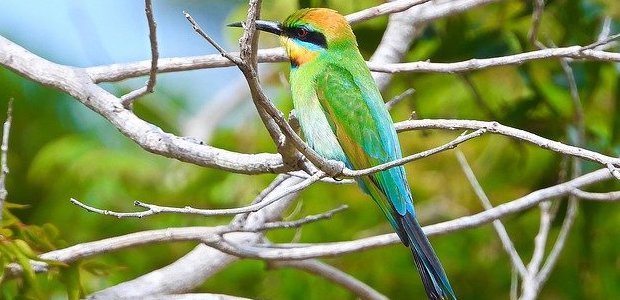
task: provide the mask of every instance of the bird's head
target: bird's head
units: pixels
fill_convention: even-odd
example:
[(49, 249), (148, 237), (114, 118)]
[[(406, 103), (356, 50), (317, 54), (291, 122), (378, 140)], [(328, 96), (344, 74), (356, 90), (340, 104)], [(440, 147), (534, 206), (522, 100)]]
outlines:
[[(355, 37), (350, 26), (344, 17), (334, 10), (323, 8), (311, 8), (298, 10), (281, 23), (272, 21), (256, 20), (256, 28), (259, 30), (269, 32), (280, 36), (281, 45), (285, 48), (294, 68), (302, 65), (316, 58), (327, 51), (334, 53), (338, 51), (350, 49), (352, 47), (356, 49), (357, 45)], [(241, 22), (229, 24), (234, 27), (243, 27)]]

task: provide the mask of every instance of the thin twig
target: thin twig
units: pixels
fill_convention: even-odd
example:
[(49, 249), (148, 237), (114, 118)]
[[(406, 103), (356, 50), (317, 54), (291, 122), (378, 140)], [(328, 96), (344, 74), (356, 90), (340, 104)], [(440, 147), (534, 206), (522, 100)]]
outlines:
[(582, 148), (565, 144), (544, 138), (526, 131), (506, 126), (496, 122), (492, 122), (469, 120), (431, 119), (425, 119), (421, 120), (412, 120), (404, 121), (394, 124), (398, 132), (417, 129), (444, 129), (453, 130), (470, 129), (475, 130), (484, 128), (488, 132), (502, 135), (524, 141), (545, 149), (595, 162), (607, 167), (611, 173), (615, 176), (620, 172), (617, 171), (620, 166), (620, 158), (609, 156)]
[(546, 246), (554, 215), (552, 212), (551, 202), (546, 201), (539, 204), (540, 215), (540, 219), (539, 230), (537, 234), (534, 239), (534, 250), (532, 256), (529, 263), (527, 267), (529, 276), (532, 276), (538, 272), (541, 264), (543, 262)]
[(620, 199), (620, 191), (615, 191), (604, 193), (595, 193), (583, 191), (579, 189), (576, 189), (570, 192), (572, 194), (579, 198), (584, 200), (595, 201), (610, 202), (619, 201)]
[(134, 100), (142, 96), (153, 92), (156, 83), (156, 79), (158, 71), (157, 68), (159, 56), (156, 28), (156, 22), (154, 18), (152, 4), (152, 0), (145, 0), (145, 12), (149, 29), (149, 35), (151, 51), (151, 65), (149, 73), (149, 78), (145, 86), (122, 96), (121, 99), (122, 103), (125, 108), (130, 108)]
[(260, 15), (261, 4), (262, 0), (250, 0), (248, 6), (246, 21), (244, 23), (244, 32), (239, 41), (240, 47), (240, 57), (244, 64), (256, 75), (257, 63), (256, 57), (258, 48), (258, 35), (256, 29), (256, 21)]
[(411, 72), (457, 73), (462, 72), (470, 72), (476, 70), (493, 67), (509, 65), (519, 65), (534, 60), (557, 58), (562, 58), (585, 59), (616, 62), (620, 61), (620, 53), (609, 52), (590, 49), (586, 49), (580, 46), (572, 46), (560, 48), (550, 48), (510, 55), (498, 57), (482, 59), (474, 59), (453, 63), (435, 63), (426, 61), (418, 62), (383, 64), (368, 63), (369, 67), (371, 71), (388, 73)]
[(618, 33), (602, 39), (598, 41), (582, 48), (585, 50), (588, 49), (596, 49), (602, 46), (604, 46), (620, 38), (620, 33)]
[[(252, 204), (261, 202), (262, 201), (285, 181), (288, 179), (288, 174), (278, 174), (274, 180), (270, 183), (270, 185), (263, 189), (257, 196), (252, 203)], [(306, 177), (307, 178), (310, 176)]]
[[(569, 198), (566, 215), (556, 241), (551, 250), (543, 266), (536, 276), (536, 294), (538, 294), (541, 287), (547, 280), (558, 259), (560, 254), (564, 247), (567, 237), (570, 232), (578, 211), (579, 200), (575, 195), (571, 193), (568, 198)], [(574, 122), (577, 129), (575, 144), (579, 147), (584, 146), (586, 142), (585, 138), (585, 114), (572, 68), (566, 59), (561, 59), (560, 63), (568, 81), (571, 98), (574, 108)], [(571, 179), (582, 175), (582, 171), (581, 162), (573, 156), (572, 163)]]
[(6, 177), (9, 174), (8, 159), (9, 139), (12, 120), (13, 98), (10, 98), (8, 102), (7, 112), (7, 116), (3, 126), (2, 142), (0, 148), (0, 223), (2, 220), (2, 216), (3, 212), (4, 204), (8, 195), (5, 183)]
[(174, 207), (161, 206), (135, 201), (134, 205), (147, 210), (140, 212), (118, 212), (100, 209), (87, 205), (71, 197), (70, 202), (90, 212), (120, 218), (140, 218), (163, 213), (170, 213), (191, 214), (203, 216), (213, 216), (234, 215), (248, 213), (257, 211), (273, 203), (283, 197), (301, 190), (315, 182), (325, 175), (324, 173), (319, 171), (310, 177), (295, 185), (282, 190), (274, 196), (270, 195), (262, 201), (244, 207), (224, 209), (198, 209), (187, 206), (182, 208)]
[[(329, 177), (324, 177), (326, 178), (321, 178), (320, 182), (323, 182), (333, 184), (356, 184), (356, 181), (353, 179), (337, 179)], [(293, 171), (291, 172), (287, 172), (286, 174), (300, 178), (307, 178), (311, 176), (312, 175), (307, 175), (309, 174), (304, 171)]]
[(391, 110), (392, 108), (403, 100), (412, 95), (416, 92), (414, 88), (408, 88), (408, 89), (391, 99), (392, 100), (387, 101), (385, 105), (388, 110)]
[(567, 212), (565, 217), (557, 239), (544, 264), (540, 271), (537, 275), (537, 280), (540, 282), (545, 282), (548, 278), (563, 248), (571, 228), (574, 222), (577, 212), (578, 204), (578, 200), (571, 199), (568, 204)]
[(281, 221), (266, 223), (258, 228), (257, 231), (262, 231), (274, 229), (283, 229), (298, 228), (308, 223), (314, 222), (330, 218), (334, 216), (334, 215), (347, 209), (349, 207), (346, 205), (342, 205), (336, 208), (335, 208), (323, 213), (314, 215), (308, 215), (301, 219), (293, 221)]
[(455, 139), (441, 146), (437, 147), (399, 159), (386, 163), (381, 164), (373, 167), (359, 170), (351, 170), (347, 168), (343, 170), (342, 174), (346, 176), (357, 177), (367, 175), (392, 168), (396, 166), (402, 165), (412, 161), (427, 157), (456, 147), (456, 146), (469, 140), (480, 136), (486, 132), (486, 129), (480, 128), (473, 132), (461, 135)]
[(183, 11), (184, 16), (189, 22), (196, 33), (197, 33), (207, 41), (213, 47), (220, 53), (220, 55), (236, 65), (242, 64), (242, 61), (236, 56), (230, 54), (206, 33), (194, 19), (187, 11)]
[[(506, 230), (502, 223), (499, 219), (492, 222), (494, 228), (503, 246), (509, 257), (514, 268), (518, 271), (522, 278), (528, 277), (528, 271), (525, 266)], [(487, 196), (462, 152), (457, 150), (456, 152), (456, 156), (465, 175), (485, 210), (489, 210), (493, 208)]]
[[(369, 69), (375, 72), (396, 73), (405, 72), (428, 73), (453, 73), (470, 72), (483, 69), (509, 65), (520, 65), (531, 61), (562, 58), (585, 59), (614, 62), (620, 61), (620, 53), (597, 50), (579, 46), (569, 46), (567, 47), (551, 48), (498, 57), (479, 59), (474, 59), (458, 62), (447, 63), (423, 61), (399, 63), (380, 63), (368, 62)], [(163, 58), (159, 60), (158, 73), (165, 73), (196, 70), (200, 69), (230, 67), (236, 65), (230, 59), (224, 57), (220, 54), (211, 54), (209, 55), (171, 58)], [(146, 60), (129, 63), (95, 66), (84, 69), (95, 83), (114, 82), (149, 74), (151, 60)], [(273, 63), (284, 62), (288, 60), (283, 48), (259, 49), (257, 56), (258, 63)], [(229, 56), (239, 60), (239, 52), (227, 52)]]
[[(523, 288), (522, 300), (532, 300), (538, 297), (541, 289), (547, 280), (560, 254), (564, 247), (565, 241), (571, 229), (576, 217), (579, 199), (569, 192), (569, 202), (566, 215), (557, 239), (540, 272), (537, 270), (542, 260), (544, 249), (535, 249), (533, 258), (530, 266), (530, 271), (537, 272), (534, 278), (528, 278), (528, 280), (524, 281)], [(571, 98), (574, 109), (573, 118), (577, 133), (574, 142), (577, 147), (583, 147), (585, 144), (585, 120), (583, 107), (572, 68), (567, 59), (561, 59), (560, 63), (567, 79)], [(544, 247), (550, 226), (551, 220), (555, 215), (551, 210), (550, 205), (546, 207), (541, 206), (541, 213), (543, 218), (540, 225), (543, 232), (545, 241), (535, 244), (540, 247)], [(582, 174), (581, 161), (574, 157), (571, 158), (572, 165), (571, 178), (576, 178)]]
[(510, 295), (510, 299), (513, 300), (517, 300), (518, 295), (519, 275), (514, 265), (511, 265), (511, 280)]
[(401, 12), (406, 10), (414, 6), (422, 4), (431, 1), (429, 0), (399, 0), (386, 3), (350, 14), (346, 16), (347, 21), (353, 24), (383, 15), (391, 14)]
[(538, 40), (539, 29), (542, 19), (545, 4), (545, 0), (534, 0), (534, 9), (532, 15), (532, 24), (528, 33), (528, 39), (531, 44), (535, 45)]
[(370, 300), (387, 300), (388, 298), (364, 283), (352, 276), (334, 267), (316, 260), (303, 260), (299, 261), (275, 261), (269, 264), (270, 266), (278, 268), (289, 267), (296, 268), (325, 278), (345, 288), (355, 294), (359, 299)]

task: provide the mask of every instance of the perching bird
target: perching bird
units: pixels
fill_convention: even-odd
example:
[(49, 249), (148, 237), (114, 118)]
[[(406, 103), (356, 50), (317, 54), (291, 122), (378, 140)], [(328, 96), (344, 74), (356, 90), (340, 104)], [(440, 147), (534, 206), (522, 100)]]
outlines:
[[(289, 56), (291, 65), (290, 84), (295, 112), (308, 145), (324, 158), (344, 162), (347, 167), (353, 169), (364, 169), (401, 158), (402, 154), (396, 132), (381, 95), (359, 50), (352, 30), (345, 18), (334, 10), (321, 8), (299, 10), (288, 17), (283, 23), (259, 20), (255, 22), (257, 29), (279, 35), (281, 43)], [(410, 248), (429, 299), (457, 299), (442, 267), (429, 242), (416, 219), (411, 195), (403, 166), (399, 166), (356, 179), (359, 185), (377, 203), (404, 244)], [(228, 26), (242, 27), (242, 23), (233, 23)]]

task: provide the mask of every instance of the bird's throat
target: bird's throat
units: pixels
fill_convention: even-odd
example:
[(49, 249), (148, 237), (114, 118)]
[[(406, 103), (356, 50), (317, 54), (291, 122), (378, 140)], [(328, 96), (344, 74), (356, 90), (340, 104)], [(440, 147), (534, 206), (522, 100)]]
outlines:
[(313, 60), (319, 56), (321, 50), (317, 49), (311, 49), (303, 46), (307, 45), (299, 45), (294, 41), (287, 39), (288, 40), (283, 42), (283, 43), (290, 59), (291, 65), (294, 69), (304, 64)]

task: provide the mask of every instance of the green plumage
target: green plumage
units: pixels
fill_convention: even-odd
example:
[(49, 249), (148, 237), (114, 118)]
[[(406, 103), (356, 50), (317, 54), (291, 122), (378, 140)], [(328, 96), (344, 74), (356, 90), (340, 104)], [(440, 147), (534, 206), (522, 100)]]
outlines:
[[(364, 169), (401, 158), (402, 156), (396, 133), (390, 116), (363, 58), (356, 47), (342, 46), (335, 44), (314, 59), (292, 69), (290, 79), (294, 105), (304, 134), (309, 145), (325, 158), (343, 161), (351, 169)], [(360, 186), (378, 205), (405, 245), (410, 246), (430, 299), (456, 299), (453, 291), (441, 266), (415, 218), (411, 196), (403, 167), (399, 166), (357, 179)]]
[[(325, 158), (342, 161), (351, 169), (363, 169), (398, 159), (402, 157), (397, 135), (390, 116), (367, 66), (357, 47), (355, 37), (344, 17), (330, 9), (304, 9), (293, 14), (281, 24), (265, 21), (256, 24), (258, 29), (278, 34), (291, 60), (290, 84), (295, 110), (307, 143), (320, 155)], [(455, 294), (429, 242), (415, 218), (412, 198), (403, 166), (399, 166), (356, 179), (361, 188), (376, 202), (404, 244), (410, 247), (429, 299), (456, 299)]]

